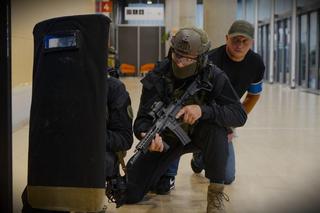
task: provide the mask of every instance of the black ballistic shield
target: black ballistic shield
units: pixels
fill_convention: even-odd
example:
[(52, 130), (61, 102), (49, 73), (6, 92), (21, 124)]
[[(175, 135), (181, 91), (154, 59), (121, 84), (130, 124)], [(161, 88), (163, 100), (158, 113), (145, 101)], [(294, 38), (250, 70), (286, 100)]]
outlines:
[(105, 180), (106, 100), (105, 69), (106, 67), (110, 19), (104, 15), (92, 14), (86, 15), (71, 16), (49, 19), (36, 24), (33, 31), (34, 43), (33, 86), (29, 136), (28, 183), (27, 190), (29, 203), (35, 208), (54, 210), (92, 212), (101, 210), (103, 206), (105, 197)]

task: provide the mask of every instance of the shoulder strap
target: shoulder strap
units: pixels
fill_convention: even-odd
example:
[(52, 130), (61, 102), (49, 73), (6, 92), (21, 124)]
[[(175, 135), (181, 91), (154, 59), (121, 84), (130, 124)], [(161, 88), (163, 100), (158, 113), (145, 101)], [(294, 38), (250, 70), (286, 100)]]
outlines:
[(209, 64), (207, 74), (208, 81), (212, 84), (213, 88), (212, 89), (213, 97), (215, 97), (220, 93), (224, 86), (225, 82), (225, 79), (220, 75), (225, 75), (223, 71), (217, 66), (214, 64)]

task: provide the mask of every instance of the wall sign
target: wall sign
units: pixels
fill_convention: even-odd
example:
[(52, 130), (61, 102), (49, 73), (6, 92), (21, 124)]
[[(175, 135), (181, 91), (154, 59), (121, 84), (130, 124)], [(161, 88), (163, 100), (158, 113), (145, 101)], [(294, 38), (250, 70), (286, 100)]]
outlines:
[(164, 18), (164, 11), (163, 7), (125, 7), (125, 20), (163, 20)]

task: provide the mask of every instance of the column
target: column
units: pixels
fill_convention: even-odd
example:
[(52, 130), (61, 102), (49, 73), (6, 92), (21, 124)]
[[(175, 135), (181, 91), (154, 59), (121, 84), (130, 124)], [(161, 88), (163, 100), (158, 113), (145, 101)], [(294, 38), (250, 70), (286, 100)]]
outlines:
[[(190, 27), (195, 26), (196, 22), (196, 7), (197, 1), (195, 0), (166, 0), (165, 5), (166, 3), (165, 10), (165, 22), (166, 32), (171, 32), (169, 33), (174, 34), (179, 28), (184, 27)], [(168, 51), (169, 47), (169, 45), (167, 41), (166, 43), (166, 51)]]
[(258, 52), (258, 12), (259, 0), (255, 0), (254, 3), (254, 11), (255, 9), (254, 15), (255, 13), (254, 18), (254, 51), (257, 52)]
[(204, 29), (208, 34), (209, 38), (211, 41), (211, 48), (215, 48), (225, 44), (225, 36), (232, 23), (236, 20), (237, 8), (237, 0), (227, 0), (223, 1), (219, 0), (203, 0), (204, 8)]
[(291, 34), (291, 73), (290, 86), (291, 88), (295, 88), (296, 84), (296, 46), (296, 25), (297, 16), (296, 5), (296, 0), (293, 0), (292, 3), (292, 9)]
[(269, 83), (273, 83), (274, 81), (274, 20), (275, 0), (271, 0), (271, 6), (270, 23), (270, 35), (269, 58)]
[(180, 0), (180, 6), (179, 11), (180, 9), (179, 19), (180, 23), (180, 27), (188, 27), (195, 26), (196, 24), (196, 7), (197, 1), (195, 0)]

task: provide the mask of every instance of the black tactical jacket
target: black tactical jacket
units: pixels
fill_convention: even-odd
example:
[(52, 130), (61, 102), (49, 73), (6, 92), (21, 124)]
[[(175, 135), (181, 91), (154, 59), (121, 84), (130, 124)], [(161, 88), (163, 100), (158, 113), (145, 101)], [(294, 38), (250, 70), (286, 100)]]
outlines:
[(131, 101), (128, 93), (124, 85), (121, 81), (117, 79), (112, 77), (108, 77), (107, 80), (107, 140), (107, 144), (106, 151), (114, 151), (112, 152), (124, 151), (130, 149), (133, 142), (132, 123), (132, 116)]
[[(224, 72), (214, 65), (208, 63), (205, 68), (200, 72), (203, 78), (206, 78), (214, 86), (210, 92), (201, 92), (196, 96), (203, 96), (201, 103), (194, 103), (200, 105), (202, 111), (202, 115), (198, 122), (208, 121), (220, 126), (227, 127), (237, 127), (242, 126), (245, 124), (247, 117), (246, 113), (239, 100), (238, 96), (232, 87), (228, 78)], [(165, 59), (152, 71), (147, 74), (141, 81), (143, 85), (139, 109), (134, 124), (134, 132), (137, 138), (141, 138), (140, 134), (147, 131), (152, 126), (152, 117), (148, 114), (151, 110), (152, 104), (157, 101), (162, 101), (168, 104), (172, 98), (174, 92), (170, 92), (171, 85), (168, 80), (176, 81), (172, 75), (171, 61), (169, 59)], [(193, 81), (195, 77), (185, 80), (186, 87)]]

